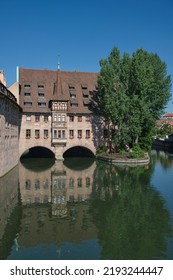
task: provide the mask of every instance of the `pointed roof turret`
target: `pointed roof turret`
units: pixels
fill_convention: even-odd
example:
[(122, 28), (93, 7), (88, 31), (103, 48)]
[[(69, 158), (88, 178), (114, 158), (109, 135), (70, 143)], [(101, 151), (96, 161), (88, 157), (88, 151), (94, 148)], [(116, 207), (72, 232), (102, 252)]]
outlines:
[(62, 76), (62, 74), (60, 70), (57, 70), (56, 80), (54, 84), (52, 99), (52, 100), (56, 101), (54, 100), (59, 101), (68, 101), (69, 99), (69, 98), (63, 89)]
[(64, 100), (63, 91), (61, 77), (61, 71), (59, 70), (57, 70), (57, 76), (55, 84), (54, 82), (53, 96), (53, 100)]

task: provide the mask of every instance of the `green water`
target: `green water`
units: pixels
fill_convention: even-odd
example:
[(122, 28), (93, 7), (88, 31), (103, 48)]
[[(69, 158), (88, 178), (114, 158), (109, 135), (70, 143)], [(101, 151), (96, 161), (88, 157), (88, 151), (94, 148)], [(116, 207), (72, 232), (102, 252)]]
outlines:
[(15, 168), (0, 180), (0, 259), (69, 259), (144, 259), (173, 259), (173, 189), (172, 185), (173, 173), (173, 155), (162, 152), (157, 153), (153, 150), (150, 165), (143, 167), (133, 167), (109, 165), (89, 158), (68, 158), (63, 162), (55, 162), (50, 159), (25, 159)]

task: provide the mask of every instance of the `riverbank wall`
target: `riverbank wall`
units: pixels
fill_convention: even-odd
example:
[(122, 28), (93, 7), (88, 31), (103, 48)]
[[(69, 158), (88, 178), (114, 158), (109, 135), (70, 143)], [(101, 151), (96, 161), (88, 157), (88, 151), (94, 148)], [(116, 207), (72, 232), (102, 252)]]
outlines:
[(119, 165), (124, 165), (135, 166), (139, 166), (148, 165), (150, 161), (150, 158), (149, 157), (145, 158), (134, 159), (128, 158), (114, 158), (103, 156), (97, 156), (96, 158), (99, 160), (109, 163)]

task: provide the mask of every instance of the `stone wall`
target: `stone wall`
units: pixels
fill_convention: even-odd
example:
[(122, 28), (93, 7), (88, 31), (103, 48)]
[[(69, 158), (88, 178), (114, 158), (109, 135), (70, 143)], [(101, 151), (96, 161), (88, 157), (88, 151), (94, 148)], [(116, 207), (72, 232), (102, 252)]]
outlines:
[[(103, 137), (101, 129), (102, 124), (98, 122), (101, 122), (99, 117), (97, 121), (97, 118), (91, 115), (89, 120), (88, 116), (82, 115), (80, 117), (80, 122), (77, 114), (71, 122), (70, 120), (70, 116), (66, 114), (65, 119), (63, 124), (57, 122), (56, 130), (65, 130), (65, 137), (60, 139), (61, 138), (54, 139), (53, 131), (52, 126), (52, 118), (51, 114), (47, 114), (47, 117), (45, 121), (45, 114), (36, 114), (24, 113), (22, 116), (21, 126), (21, 130), (19, 144), (19, 158), (26, 151), (31, 148), (36, 147), (43, 147), (47, 148), (52, 151), (55, 155), (55, 159), (62, 159), (64, 152), (73, 147), (78, 146), (84, 147), (90, 150), (95, 156), (97, 146), (101, 144), (101, 140)], [(82, 135), (80, 138), (77, 130), (82, 130)], [(35, 134), (35, 130), (39, 130), (39, 138)], [(45, 130), (49, 131), (46, 137), (45, 135)], [(73, 130), (73, 136), (71, 136), (69, 132)], [(30, 130), (30, 135), (27, 135), (27, 130)], [(89, 131), (89, 135), (87, 135), (87, 131)], [(40, 118), (36, 118), (37, 115)], [(55, 129), (55, 123), (54, 126)], [(61, 127), (64, 126), (64, 128)]]
[(19, 149), (19, 143), (20, 119), (20, 115), (21, 111), (19, 106), (16, 101), (16, 99), (12, 93), (1, 83), (0, 84), (0, 177), (2, 176), (10, 170), (16, 165), (17, 165), (19, 158), (18, 147)]

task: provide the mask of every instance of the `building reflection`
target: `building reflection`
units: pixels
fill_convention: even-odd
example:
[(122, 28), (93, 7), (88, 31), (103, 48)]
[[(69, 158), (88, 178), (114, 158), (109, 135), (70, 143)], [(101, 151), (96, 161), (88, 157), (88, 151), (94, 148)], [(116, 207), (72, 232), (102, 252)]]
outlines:
[[(18, 227), (20, 222), (21, 215), (20, 214), (20, 198), (18, 184), (18, 166), (14, 167), (11, 171), (1, 178), (0, 179), (0, 259), (5, 259), (8, 255), (11, 248), (16, 235), (18, 231)], [(9, 221), (13, 221), (12, 223)]]
[(48, 244), (59, 244), (65, 240), (69, 242), (78, 242), (96, 237), (97, 235), (95, 226), (93, 225), (89, 216), (89, 198), (92, 192), (93, 176), (96, 165), (95, 161), (85, 169), (81, 170), (73, 170), (68, 167), (61, 161), (56, 161), (54, 165), (48, 169), (38, 172), (26, 168), (21, 162), (19, 165), (19, 175), (20, 189), (23, 213), (21, 224), (21, 229), (18, 238), (18, 244), (25, 247), (36, 246), (43, 243)]
[(0, 224), (0, 239), (2, 238), (4, 231), (5, 227), (10, 216), (18, 202), (18, 171), (16, 166), (14, 169), (13, 169), (7, 174), (0, 179)]
[[(94, 258), (109, 259), (162, 259), (167, 257), (167, 239), (172, 237), (172, 227), (170, 223), (172, 216), (172, 210), (167, 209), (164, 198), (150, 182), (154, 172), (161, 172), (155, 165), (155, 156), (153, 155), (149, 167), (125, 167), (110, 165), (100, 162), (91, 162), (87, 159), (72, 159), (62, 162), (46, 162), (42, 159), (36, 160), (29, 159), (24, 163), (19, 163), (19, 169), (14, 169), (4, 177), (0, 179), (0, 259), (42, 259), (83, 259), (80, 255), (73, 255), (74, 251), (78, 253), (83, 253), (91, 259), (95, 251), (99, 254)], [(85, 246), (88, 241), (92, 243), (92, 248)], [(100, 251), (97, 252), (99, 243)], [(82, 247), (78, 252), (77, 248)]]
[(78, 202), (82, 202), (87, 201), (92, 191), (93, 175), (96, 165), (95, 161), (86, 170), (73, 170), (65, 166), (62, 161), (57, 161), (52, 167), (46, 170), (38, 172), (33, 171), (29, 169), (26, 169), (22, 163), (19, 164), (19, 177), (21, 197), (23, 205), (51, 203), (51, 211), (53, 216), (64, 217), (68, 215), (67, 210), (67, 202), (73, 203)]

